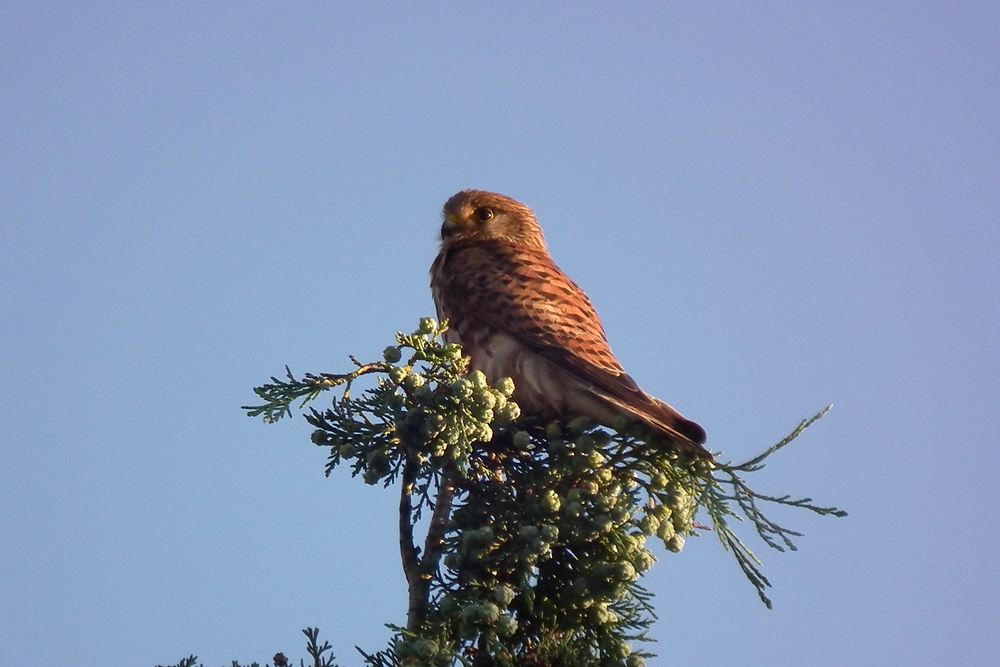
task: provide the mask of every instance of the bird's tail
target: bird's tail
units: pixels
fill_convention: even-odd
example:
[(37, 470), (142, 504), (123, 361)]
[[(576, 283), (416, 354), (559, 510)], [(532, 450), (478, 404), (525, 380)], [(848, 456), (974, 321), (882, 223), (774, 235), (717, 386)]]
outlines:
[(609, 396), (604, 397), (630, 416), (646, 424), (667, 440), (667, 445), (679, 453), (693, 456), (699, 459), (713, 460), (712, 453), (703, 445), (707, 440), (706, 432), (699, 424), (683, 417), (676, 409), (655, 397), (645, 394), (646, 401), (624, 402)]

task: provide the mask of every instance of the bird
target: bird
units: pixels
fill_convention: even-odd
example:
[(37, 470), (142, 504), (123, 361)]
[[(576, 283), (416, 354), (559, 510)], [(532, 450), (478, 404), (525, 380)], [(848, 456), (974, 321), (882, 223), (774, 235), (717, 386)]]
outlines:
[(470, 371), (480, 370), (491, 383), (507, 376), (514, 381), (514, 399), (524, 413), (558, 416), (580, 416), (612, 427), (621, 418), (642, 422), (676, 454), (712, 461), (712, 455), (705, 447), (706, 433), (700, 425), (683, 417), (675, 408), (643, 391), (625, 371), (610, 348), (601, 320), (587, 295), (556, 264), (549, 253), (540, 224), (531, 208), (505, 195), (478, 190), (462, 190), (444, 204), (440, 249), (431, 267), (431, 290), (438, 318), (449, 323), (444, 335), (446, 343), (459, 343), (470, 358)]

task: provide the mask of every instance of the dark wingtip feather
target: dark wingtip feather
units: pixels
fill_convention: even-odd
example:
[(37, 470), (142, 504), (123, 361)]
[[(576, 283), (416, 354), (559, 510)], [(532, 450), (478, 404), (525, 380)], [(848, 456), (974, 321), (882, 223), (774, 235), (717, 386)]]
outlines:
[(695, 443), (699, 445), (704, 445), (707, 440), (707, 435), (704, 429), (698, 423), (682, 418), (673, 426), (677, 431), (688, 438)]

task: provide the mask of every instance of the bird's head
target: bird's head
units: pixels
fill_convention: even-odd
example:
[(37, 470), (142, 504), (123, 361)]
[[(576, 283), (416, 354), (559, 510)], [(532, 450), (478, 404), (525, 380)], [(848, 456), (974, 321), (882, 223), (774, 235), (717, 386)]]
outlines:
[(446, 247), (460, 240), (498, 240), (521, 246), (527, 245), (544, 250), (546, 246), (541, 228), (532, 210), (526, 206), (504, 195), (476, 190), (464, 190), (451, 197), (444, 206), (441, 232), (442, 246)]

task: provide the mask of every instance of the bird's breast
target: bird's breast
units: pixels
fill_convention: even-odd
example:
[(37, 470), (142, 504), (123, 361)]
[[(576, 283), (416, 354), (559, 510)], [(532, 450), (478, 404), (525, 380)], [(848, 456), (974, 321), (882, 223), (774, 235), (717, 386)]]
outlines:
[(537, 353), (528, 348), (512, 336), (503, 332), (481, 330), (476, 332), (466, 331), (464, 337), (459, 331), (451, 330), (447, 334), (449, 341), (462, 344), (465, 352), (471, 359), (470, 369), (483, 372), (491, 384), (504, 377), (510, 377), (515, 383), (514, 400), (525, 413), (560, 414), (574, 407), (570, 398), (579, 392), (575, 391), (578, 381)]

